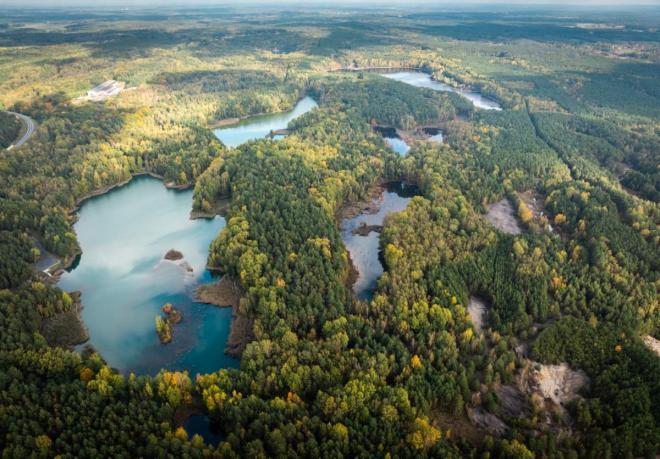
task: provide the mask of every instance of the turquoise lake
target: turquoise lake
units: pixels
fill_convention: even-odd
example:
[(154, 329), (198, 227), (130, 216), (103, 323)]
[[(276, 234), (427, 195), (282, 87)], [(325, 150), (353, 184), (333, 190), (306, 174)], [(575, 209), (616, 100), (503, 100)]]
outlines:
[[(169, 190), (158, 180), (147, 176), (135, 177), (125, 186), (86, 201), (78, 213), (79, 219), (74, 227), (83, 252), (74, 268), (63, 275), (58, 286), (67, 291), (82, 291), (82, 318), (90, 333), (90, 344), (105, 358), (109, 365), (124, 373), (155, 374), (162, 368), (173, 370), (188, 370), (193, 378), (196, 373), (209, 373), (221, 368), (238, 366), (239, 361), (224, 354), (232, 313), (231, 309), (193, 302), (194, 289), (200, 284), (216, 280), (205, 267), (210, 243), (225, 225), (224, 218), (190, 220), (192, 190), (181, 191)], [(161, 313), (161, 307), (168, 302), (183, 313), (183, 320), (174, 326), (173, 342), (161, 345), (155, 330), (155, 316)], [(163, 256), (170, 249), (181, 251), (192, 272), (176, 262), (164, 260)]]
[[(250, 140), (264, 138), (272, 131), (280, 129), (285, 129), (290, 121), (317, 107), (318, 105), (315, 100), (308, 96), (300, 100), (292, 110), (285, 112), (263, 115), (252, 116), (243, 120), (236, 124), (214, 130), (214, 135), (228, 147), (236, 147)], [(275, 140), (282, 137), (276, 136)]]

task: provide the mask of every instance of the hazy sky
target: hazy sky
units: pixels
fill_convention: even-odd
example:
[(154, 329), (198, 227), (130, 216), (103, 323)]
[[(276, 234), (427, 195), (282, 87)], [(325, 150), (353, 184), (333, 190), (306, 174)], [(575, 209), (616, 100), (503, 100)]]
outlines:
[(314, 5), (330, 7), (334, 5), (385, 5), (409, 7), (414, 4), (459, 6), (466, 3), (475, 4), (513, 4), (528, 5), (533, 4), (583, 6), (590, 6), (603, 5), (624, 7), (634, 5), (655, 5), (660, 6), (660, 0), (459, 0), (334, 0), (330, 1), (324, 0), (243, 0), (234, 2), (229, 0), (90, 0), (0, 0), (0, 6), (13, 6), (64, 7), (71, 6), (91, 8), (95, 6), (111, 6), (140, 8), (138, 7), (198, 5), (232, 5), (239, 6), (247, 4), (263, 4), (274, 5), (281, 4), (290, 6), (295, 5)]

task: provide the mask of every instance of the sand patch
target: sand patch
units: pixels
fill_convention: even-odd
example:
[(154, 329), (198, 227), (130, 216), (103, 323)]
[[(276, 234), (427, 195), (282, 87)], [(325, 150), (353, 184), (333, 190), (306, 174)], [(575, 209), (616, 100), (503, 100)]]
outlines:
[(517, 235), (522, 232), (514, 215), (512, 206), (506, 198), (505, 198), (490, 206), (486, 216), (487, 220), (496, 228), (508, 234)]
[(549, 399), (557, 405), (562, 405), (578, 397), (578, 391), (588, 383), (588, 376), (581, 370), (576, 371), (571, 369), (565, 362), (558, 365), (544, 365), (533, 362), (529, 370), (527, 377), (522, 379), (531, 395), (535, 393), (546, 399)]
[(470, 296), (468, 304), (468, 312), (475, 329), (478, 332), (482, 332), (484, 321), (484, 317), (486, 310), (486, 302), (483, 300), (475, 296)]
[(502, 412), (506, 417), (519, 417), (523, 418), (529, 415), (531, 411), (529, 405), (525, 396), (519, 388), (512, 385), (503, 385), (496, 388), (496, 393), (499, 399)]
[(644, 343), (647, 347), (654, 352), (659, 356), (660, 356), (660, 340), (657, 339), (649, 335), (648, 335), (643, 338)]

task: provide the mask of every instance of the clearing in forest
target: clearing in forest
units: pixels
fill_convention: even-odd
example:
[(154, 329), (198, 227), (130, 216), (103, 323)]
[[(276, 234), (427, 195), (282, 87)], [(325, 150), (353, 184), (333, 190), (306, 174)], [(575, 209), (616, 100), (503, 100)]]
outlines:
[(481, 332), (483, 327), (484, 320), (484, 316), (486, 311), (486, 304), (484, 300), (475, 296), (470, 296), (468, 307), (468, 312), (475, 329), (477, 332)]
[(496, 228), (506, 233), (516, 235), (520, 234), (521, 230), (513, 213), (513, 209), (509, 201), (505, 197), (503, 199), (489, 206), (488, 212), (486, 216), (487, 220)]

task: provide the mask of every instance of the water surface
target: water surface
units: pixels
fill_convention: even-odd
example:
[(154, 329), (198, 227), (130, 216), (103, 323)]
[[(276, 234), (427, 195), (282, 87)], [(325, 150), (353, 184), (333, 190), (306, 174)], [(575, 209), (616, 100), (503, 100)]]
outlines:
[[(214, 280), (205, 268), (210, 243), (225, 225), (224, 218), (189, 220), (192, 201), (192, 190), (181, 191), (167, 190), (159, 180), (144, 176), (135, 178), (127, 185), (87, 201), (81, 206), (78, 222), (74, 225), (83, 253), (74, 269), (62, 276), (58, 286), (67, 291), (82, 291), (82, 317), (90, 333), (90, 342), (112, 366), (125, 373), (154, 374), (160, 369), (189, 370), (191, 374), (212, 372), (220, 368), (237, 366), (239, 361), (223, 354), (233, 311), (191, 301), (193, 292), (198, 284)], [(155, 330), (155, 317), (168, 301), (183, 314), (182, 322), (175, 325), (173, 341), (166, 345), (161, 345)], [(171, 248), (181, 251), (193, 271), (189, 272), (175, 262), (163, 260), (164, 254)]]
[(191, 415), (187, 420), (183, 426), (191, 439), (196, 434), (201, 436), (206, 444), (216, 446), (223, 440), (223, 436), (217, 427), (218, 426), (213, 425), (207, 416), (198, 414), (199, 415)]
[[(236, 147), (250, 140), (258, 139), (266, 137), (272, 131), (287, 128), (289, 122), (318, 106), (318, 104), (311, 97), (307, 96), (300, 100), (291, 111), (264, 115), (253, 116), (242, 120), (237, 124), (213, 130), (216, 137), (229, 147)], [(281, 137), (276, 135), (276, 139)]]
[(429, 74), (422, 72), (416, 72), (404, 72), (386, 73), (382, 75), (388, 78), (403, 82), (414, 86), (432, 89), (437, 91), (450, 92), (455, 92), (465, 97), (471, 101), (475, 107), (486, 110), (501, 110), (500, 104), (493, 100), (488, 98), (477, 92), (453, 87), (443, 83), (433, 80)]
[(442, 143), (444, 142), (444, 138), (442, 132), (440, 132), (438, 133), (433, 135), (428, 138), (429, 141), (436, 143)]
[(385, 141), (390, 148), (401, 156), (405, 156), (408, 152), (410, 150), (410, 146), (402, 139), (398, 137), (384, 137)]
[(367, 235), (352, 234), (354, 230), (360, 227), (363, 223), (369, 226), (382, 226), (387, 214), (403, 211), (410, 201), (418, 192), (416, 187), (398, 182), (394, 182), (388, 185), (382, 196), (382, 203), (377, 213), (369, 214), (362, 214), (349, 219), (345, 219), (342, 223), (342, 238), (346, 247), (349, 252), (354, 266), (359, 274), (353, 286), (354, 292), (359, 299), (371, 299), (378, 280), (384, 271), (380, 258), (380, 232), (372, 231)]

